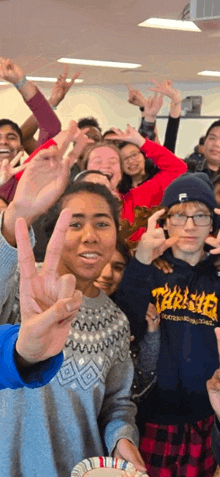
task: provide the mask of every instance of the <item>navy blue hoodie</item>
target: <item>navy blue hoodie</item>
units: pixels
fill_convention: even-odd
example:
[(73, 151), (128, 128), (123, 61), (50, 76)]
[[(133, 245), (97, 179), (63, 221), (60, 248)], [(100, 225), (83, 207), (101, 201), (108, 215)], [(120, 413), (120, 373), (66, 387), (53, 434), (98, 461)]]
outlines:
[(165, 274), (152, 265), (145, 265), (133, 258), (125, 271), (124, 276), (116, 296), (116, 301), (119, 306), (126, 314), (130, 322), (132, 334), (138, 339), (142, 339), (146, 329), (145, 315), (149, 302), (154, 303), (161, 317), (161, 337), (160, 352), (158, 362), (158, 379), (157, 383), (145, 404), (145, 420), (149, 422), (156, 422), (160, 424), (175, 424), (192, 423), (206, 418), (213, 414), (206, 389), (206, 382), (218, 367), (218, 354), (214, 327), (219, 326), (219, 313), (220, 279), (213, 263), (213, 257), (210, 256), (193, 266), (179, 259), (174, 258), (170, 250), (164, 254), (164, 258), (173, 266), (173, 273)]

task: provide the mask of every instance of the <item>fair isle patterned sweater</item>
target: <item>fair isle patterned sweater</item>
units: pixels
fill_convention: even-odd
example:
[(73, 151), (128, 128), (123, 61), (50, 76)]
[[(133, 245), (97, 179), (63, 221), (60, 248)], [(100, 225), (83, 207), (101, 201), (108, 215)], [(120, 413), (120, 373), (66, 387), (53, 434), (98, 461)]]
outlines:
[[(101, 291), (97, 298), (84, 298), (76, 320), (72, 325), (64, 350), (64, 363), (50, 383), (39, 389), (2, 390), (0, 396), (0, 477), (70, 477), (72, 468), (80, 461), (86, 458), (111, 453), (120, 438), (126, 438), (138, 445), (138, 439), (134, 419), (136, 408), (129, 398), (130, 388), (133, 377), (133, 367), (129, 353), (129, 325), (126, 317), (119, 308)], [(12, 276), (16, 268), (16, 253), (0, 235), (0, 252), (7, 262), (7, 266), (0, 266), (1, 323), (17, 321), (19, 314), (18, 300), (15, 296), (18, 283), (18, 273), (14, 282)], [(10, 286), (3, 285), (10, 282)]]

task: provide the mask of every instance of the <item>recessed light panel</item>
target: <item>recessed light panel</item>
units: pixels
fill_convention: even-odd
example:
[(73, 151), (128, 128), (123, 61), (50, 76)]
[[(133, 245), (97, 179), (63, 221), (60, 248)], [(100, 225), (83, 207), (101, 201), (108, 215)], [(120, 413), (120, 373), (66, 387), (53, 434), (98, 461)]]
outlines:
[(200, 32), (201, 30), (191, 21), (173, 20), (169, 19), (155, 18), (151, 18), (143, 22), (138, 24), (138, 26), (154, 28), (169, 29), (176, 30), (189, 31)]
[(88, 66), (110, 67), (115, 68), (137, 68), (141, 66), (141, 64), (128, 63), (118, 62), (109, 61), (89, 60), (82, 59), (64, 58), (59, 58), (61, 59), (57, 60), (58, 62), (63, 63), (74, 64)]
[(212, 76), (219, 77), (220, 75), (220, 71), (212, 71), (204, 70), (206, 71), (202, 71), (197, 74), (199, 75), (208, 76)]

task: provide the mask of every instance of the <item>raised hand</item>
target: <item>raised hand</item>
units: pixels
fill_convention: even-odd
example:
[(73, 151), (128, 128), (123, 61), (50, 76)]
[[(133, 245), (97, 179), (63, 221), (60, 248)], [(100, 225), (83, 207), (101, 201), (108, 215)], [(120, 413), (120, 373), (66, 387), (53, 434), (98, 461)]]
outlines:
[(4, 185), (5, 183), (11, 179), (14, 175), (23, 170), (26, 168), (26, 164), (23, 163), (22, 165), (15, 167), (17, 163), (19, 163), (20, 160), (23, 155), (23, 151), (20, 151), (14, 158), (10, 163), (7, 159), (6, 159), (1, 162), (0, 165), (0, 186)]
[[(219, 421), (220, 419), (220, 366), (215, 372), (211, 379), (209, 380), (208, 380), (206, 384), (210, 402), (218, 418)], [(219, 357), (219, 362), (220, 360), (220, 329), (218, 326), (216, 329), (215, 327), (215, 331), (217, 342), (218, 351)]]
[(81, 72), (82, 71), (78, 71), (74, 73), (69, 82), (67, 82), (68, 72), (69, 74), (69, 69), (68, 65), (64, 65), (64, 72), (60, 75), (59, 76), (57, 80), (53, 85), (51, 92), (51, 94), (48, 103), (52, 106), (56, 107), (64, 98), (76, 79), (80, 76)]
[(163, 228), (157, 226), (158, 220), (162, 217), (165, 212), (165, 209), (161, 209), (151, 216), (148, 221), (148, 225), (147, 232), (143, 234), (137, 248), (136, 255), (136, 259), (145, 264), (149, 264), (158, 257), (163, 254), (166, 249), (172, 246), (177, 242), (178, 238), (174, 237), (166, 239)]
[(40, 150), (32, 159), (28, 164), (21, 178), (18, 183), (14, 198), (5, 211), (2, 232), (7, 242), (13, 246), (16, 244), (14, 231), (15, 227), (15, 222), (18, 217), (24, 217), (29, 227), (40, 215), (47, 212), (60, 196), (65, 189), (69, 179), (69, 158), (61, 159), (57, 146), (54, 145), (49, 148)]
[(14, 204), (18, 204), (21, 212), (21, 216), (25, 218), (28, 223), (28, 225), (39, 216), (46, 212), (60, 196), (64, 190), (68, 182), (69, 176), (69, 161), (61, 158), (59, 150), (54, 144), (48, 149), (42, 149), (36, 154), (28, 164), (26, 169), (19, 182), (16, 191), (13, 201)]
[(136, 145), (140, 147), (145, 143), (145, 140), (139, 133), (135, 128), (130, 125), (128, 125), (125, 131), (126, 132), (124, 132), (117, 128), (112, 128), (112, 130), (116, 133), (108, 136), (108, 139), (114, 139), (112, 140), (118, 139), (118, 140), (131, 142)]
[(133, 88), (129, 85), (127, 85), (128, 91), (128, 102), (131, 104), (135, 105), (139, 107), (144, 107), (145, 105), (146, 98), (144, 96), (139, 90)]
[(163, 95), (167, 96), (175, 103), (180, 103), (181, 101), (181, 96), (180, 92), (173, 87), (173, 84), (171, 80), (166, 80), (161, 83), (161, 84), (154, 80), (154, 79), (150, 80), (153, 82), (155, 86), (154, 87), (150, 87), (149, 90), (154, 92), (163, 94)]
[(128, 101), (130, 103), (139, 107), (144, 107), (144, 112), (143, 110), (142, 115), (146, 120), (150, 122), (154, 122), (158, 113), (162, 106), (163, 102), (163, 98), (164, 92), (159, 95), (158, 95), (157, 91), (153, 96), (148, 98), (143, 95), (140, 91), (133, 88), (129, 85), (127, 85), (129, 94)]
[(156, 117), (163, 104), (163, 94), (158, 95), (158, 94), (156, 91), (155, 94), (151, 97), (149, 98), (145, 98), (144, 110), (143, 114), (145, 118), (152, 122), (156, 120)]
[(13, 84), (16, 84), (20, 82), (24, 76), (24, 74), (23, 70), (10, 59), (2, 57), (0, 57), (0, 77), (9, 82)]
[(35, 260), (29, 238), (28, 229), (24, 219), (21, 218), (16, 221), (16, 236), (18, 252), (18, 259), (20, 270), (20, 295), (21, 317), (21, 326), (15, 348), (24, 361), (20, 364), (32, 364), (46, 359), (57, 354), (63, 349), (72, 321), (75, 318), (82, 301), (82, 296), (81, 292), (75, 290), (76, 281), (74, 276), (70, 274), (58, 277), (57, 273), (57, 269), (62, 251), (66, 233), (68, 229), (71, 218), (71, 211), (65, 208), (61, 213), (47, 248), (44, 264), (38, 274), (35, 267)]
[(68, 130), (63, 130), (58, 133), (54, 138), (54, 139), (58, 146), (60, 154), (60, 156), (63, 156), (71, 142), (75, 142), (76, 139), (79, 135), (81, 131), (80, 130), (77, 125), (77, 121), (71, 120), (67, 129)]

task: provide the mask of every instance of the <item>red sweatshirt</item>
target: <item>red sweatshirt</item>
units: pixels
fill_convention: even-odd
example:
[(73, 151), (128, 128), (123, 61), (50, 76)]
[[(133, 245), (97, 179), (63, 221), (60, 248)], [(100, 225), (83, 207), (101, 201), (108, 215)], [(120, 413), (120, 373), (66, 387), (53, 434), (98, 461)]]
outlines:
[[(143, 183), (139, 186), (130, 190), (129, 192), (121, 196), (123, 203), (123, 207), (121, 216), (121, 220), (127, 219), (132, 225), (134, 218), (134, 208), (137, 206), (144, 206), (150, 208), (159, 205), (162, 199), (166, 187), (176, 178), (187, 171), (187, 165), (166, 148), (147, 139), (141, 149), (144, 153), (146, 157), (150, 158), (160, 170), (153, 178)], [(142, 227), (131, 236), (128, 240), (136, 241), (140, 240), (141, 235), (147, 230)]]

